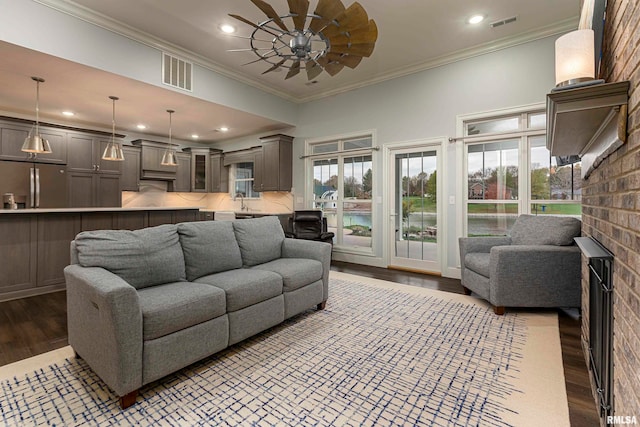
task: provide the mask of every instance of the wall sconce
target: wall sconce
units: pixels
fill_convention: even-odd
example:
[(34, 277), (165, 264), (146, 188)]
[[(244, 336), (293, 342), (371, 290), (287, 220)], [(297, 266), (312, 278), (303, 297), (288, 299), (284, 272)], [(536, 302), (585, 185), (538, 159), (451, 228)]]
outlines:
[(564, 35), (557, 39), (555, 43), (555, 66), (556, 86), (555, 90), (569, 89), (578, 87), (604, 83), (604, 80), (594, 80), (595, 74), (594, 45), (594, 31), (590, 29), (583, 29), (574, 31)]

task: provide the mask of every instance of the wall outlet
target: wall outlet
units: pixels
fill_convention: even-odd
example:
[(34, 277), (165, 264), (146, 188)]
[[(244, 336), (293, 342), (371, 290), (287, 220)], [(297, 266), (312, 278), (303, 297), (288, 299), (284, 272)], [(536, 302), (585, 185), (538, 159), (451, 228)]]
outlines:
[(451, 195), (450, 197), (449, 195), (449, 203), (450, 205), (454, 205), (455, 203), (455, 196)]

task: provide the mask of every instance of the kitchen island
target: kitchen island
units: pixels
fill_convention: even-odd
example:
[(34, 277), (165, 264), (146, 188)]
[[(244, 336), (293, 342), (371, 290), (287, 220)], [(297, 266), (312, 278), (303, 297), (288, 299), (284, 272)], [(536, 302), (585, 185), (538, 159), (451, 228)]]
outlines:
[(0, 301), (8, 300), (63, 290), (65, 286), (63, 270), (70, 262), (70, 243), (79, 232), (100, 229), (126, 229), (133, 230), (157, 225), (199, 220), (199, 207), (167, 207), (115, 208), (71, 208), (0, 210), (0, 258), (2, 262), (0, 269)]

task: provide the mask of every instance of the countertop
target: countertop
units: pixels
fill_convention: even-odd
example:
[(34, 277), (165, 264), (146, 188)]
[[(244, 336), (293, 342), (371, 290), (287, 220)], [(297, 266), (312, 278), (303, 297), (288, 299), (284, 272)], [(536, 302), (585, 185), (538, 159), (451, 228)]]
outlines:
[(254, 215), (261, 215), (265, 216), (276, 215), (290, 215), (294, 212), (268, 212), (251, 210), (249, 211), (238, 211), (224, 210), (200, 209), (200, 212), (214, 213), (217, 212), (233, 212), (237, 215), (241, 216)]
[(0, 209), (0, 214), (29, 214), (52, 213), (81, 213), (85, 212), (89, 213), (96, 212), (117, 212), (140, 211), (167, 211), (190, 210), (200, 210), (200, 207), (92, 207), (87, 208), (47, 208), (25, 209), (18, 209), (14, 210), (8, 209)]

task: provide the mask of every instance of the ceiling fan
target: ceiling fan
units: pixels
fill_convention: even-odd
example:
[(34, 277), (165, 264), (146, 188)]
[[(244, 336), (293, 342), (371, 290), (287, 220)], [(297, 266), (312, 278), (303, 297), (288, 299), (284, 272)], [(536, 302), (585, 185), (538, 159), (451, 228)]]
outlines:
[[(314, 80), (323, 70), (333, 77), (346, 66), (353, 69), (360, 63), (363, 57), (369, 57), (373, 52), (378, 33), (375, 21), (369, 18), (363, 7), (357, 2), (346, 8), (340, 0), (319, 0), (314, 13), (309, 13), (309, 0), (288, 0), (289, 14), (279, 15), (271, 5), (262, 0), (250, 0), (269, 18), (262, 22), (256, 23), (235, 14), (228, 15), (254, 28), (250, 37), (241, 37), (250, 40), (250, 49), (237, 49), (231, 51), (252, 51), (259, 58), (244, 65), (262, 61), (268, 62), (271, 66), (263, 74), (282, 69), (288, 69), (285, 79), (296, 76), (303, 68), (306, 72), (308, 80)], [(289, 28), (286, 23), (294, 25)]]

